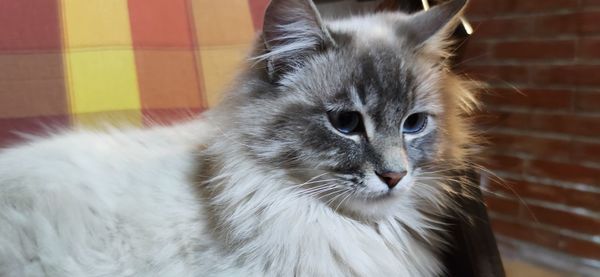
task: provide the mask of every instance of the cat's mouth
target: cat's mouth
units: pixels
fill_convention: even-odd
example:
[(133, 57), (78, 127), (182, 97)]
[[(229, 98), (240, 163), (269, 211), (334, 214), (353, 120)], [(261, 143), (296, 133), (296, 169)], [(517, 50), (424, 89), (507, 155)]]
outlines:
[(373, 202), (385, 200), (392, 198), (395, 196), (395, 192), (392, 190), (387, 190), (389, 191), (379, 192), (375, 192), (363, 193), (363, 195), (359, 195), (359, 198), (366, 201), (373, 201)]
[(335, 174), (329, 173), (322, 173), (303, 182), (309, 186), (302, 194), (313, 196), (328, 203), (353, 202), (352, 200), (368, 204), (368, 203), (383, 202), (395, 199), (401, 194), (410, 186), (409, 182), (410, 176), (402, 176), (395, 186), (390, 186), (385, 179), (375, 173), (369, 174), (360, 174), (356, 173), (346, 174), (339, 173)]

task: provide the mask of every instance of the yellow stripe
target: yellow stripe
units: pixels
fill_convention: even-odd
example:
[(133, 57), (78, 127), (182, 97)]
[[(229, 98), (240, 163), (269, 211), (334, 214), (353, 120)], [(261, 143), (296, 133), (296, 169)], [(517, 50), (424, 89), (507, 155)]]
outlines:
[(231, 83), (237, 71), (241, 69), (250, 45), (238, 45), (234, 46), (228, 46), (208, 48), (202, 48), (199, 50), (200, 58), (200, 64), (204, 77), (205, 91), (208, 107), (214, 107), (220, 100), (224, 90), (226, 90)]
[[(77, 123), (89, 126), (92, 121), (89, 113), (116, 111), (132, 111), (127, 113), (135, 117), (125, 121), (141, 124), (139, 92), (134, 54), (131, 45), (131, 38), (126, 0), (63, 0), (63, 23), (65, 34), (65, 58), (69, 83), (69, 91), (71, 111), (74, 115)], [(120, 121), (122, 116), (114, 117)]]
[(137, 110), (132, 110), (130, 111), (115, 111), (96, 113), (84, 113), (76, 115), (76, 123), (80, 126), (84, 126), (88, 128), (99, 130), (104, 130), (109, 129), (115, 126), (123, 127), (136, 126), (141, 126), (142, 116), (141, 111)]
[(220, 99), (224, 89), (228, 88), (236, 71), (240, 69), (252, 42), (255, 36), (248, 0), (230, 0), (226, 1), (204, 0), (192, 0), (194, 23), (199, 50), (199, 60), (198, 64), (205, 89), (205, 98), (209, 107), (215, 106)]
[(66, 47), (71, 48), (109, 46), (107, 47), (124, 46), (131, 46), (131, 35), (127, 2), (126, 0), (63, 0), (62, 3), (64, 20), (66, 21), (64, 28), (68, 35), (66, 42)]
[(72, 108), (74, 113), (82, 113), (97, 112), (115, 110), (139, 109), (140, 105), (136, 72), (133, 52), (130, 50), (102, 50), (104, 51), (80, 52), (75, 52), (67, 53), (70, 69)]

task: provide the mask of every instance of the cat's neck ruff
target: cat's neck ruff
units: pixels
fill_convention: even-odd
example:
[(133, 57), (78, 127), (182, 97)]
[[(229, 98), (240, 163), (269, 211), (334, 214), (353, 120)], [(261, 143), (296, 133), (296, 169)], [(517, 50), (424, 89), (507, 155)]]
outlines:
[[(424, 215), (415, 210), (409, 212), (403, 211), (395, 215), (372, 222), (363, 222), (344, 216), (314, 197), (304, 196), (293, 189), (294, 183), (282, 173), (258, 168), (255, 163), (240, 157), (234, 146), (228, 151), (219, 151), (223, 155), (209, 158), (211, 167), (205, 170), (199, 189), (207, 200), (206, 209), (219, 225), (211, 227), (229, 253), (228, 259), (232, 259), (241, 264), (243, 272), (253, 272), (260, 275), (293, 276), (432, 276), (439, 274), (443, 268), (433, 252), (425, 240), (436, 238)], [(220, 164), (219, 168), (214, 168), (214, 164)]]

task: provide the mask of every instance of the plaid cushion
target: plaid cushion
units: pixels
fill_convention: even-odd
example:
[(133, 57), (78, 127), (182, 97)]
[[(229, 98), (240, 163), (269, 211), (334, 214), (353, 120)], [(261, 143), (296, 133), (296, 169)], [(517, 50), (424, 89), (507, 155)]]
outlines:
[(269, 0), (84, 0), (0, 0), (0, 146), (19, 141), (18, 132), (36, 133), (47, 127), (80, 125), (88, 127), (97, 126), (100, 121), (124, 122), (142, 126), (152, 121), (168, 122), (211, 107), (219, 100), (218, 94), (228, 82), (246, 54), (258, 28), (262, 25), (262, 14)]

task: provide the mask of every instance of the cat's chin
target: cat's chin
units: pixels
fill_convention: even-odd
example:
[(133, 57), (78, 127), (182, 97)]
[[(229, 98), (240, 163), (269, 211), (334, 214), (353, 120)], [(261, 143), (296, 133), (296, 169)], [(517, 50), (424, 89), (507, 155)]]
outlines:
[(409, 193), (410, 189), (413, 184), (409, 175), (400, 182), (394, 189), (390, 189), (377, 177), (374, 175), (366, 178), (367, 189), (363, 190), (359, 193), (354, 194), (346, 199), (341, 203), (340, 207), (336, 207), (336, 211), (358, 218), (372, 220), (376, 220), (396, 215), (398, 211), (403, 209), (403, 205), (410, 197)]
[(402, 203), (402, 192), (398, 191), (389, 191), (376, 194), (372, 194), (361, 196), (356, 196), (344, 202), (343, 206), (338, 210), (342, 213), (349, 215), (354, 218), (370, 220), (377, 220), (393, 216), (401, 209)]

